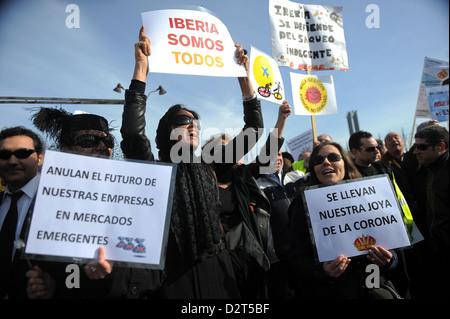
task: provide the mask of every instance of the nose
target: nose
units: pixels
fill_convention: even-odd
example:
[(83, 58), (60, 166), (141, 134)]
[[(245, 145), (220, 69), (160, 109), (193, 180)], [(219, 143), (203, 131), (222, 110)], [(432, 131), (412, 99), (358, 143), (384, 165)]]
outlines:
[(15, 164), (19, 162), (19, 160), (15, 155), (11, 154), (10, 158), (6, 161), (8, 161), (8, 164)]
[(191, 127), (198, 130), (199, 131), (201, 130), (201, 126), (200, 125), (199, 120), (194, 119), (188, 126), (188, 128)]
[(112, 149), (111, 149), (105, 145), (106, 144), (102, 141), (100, 141), (98, 145), (95, 148), (92, 153), (95, 154), (102, 155), (111, 156), (112, 152)]
[(325, 157), (323, 162), (322, 165), (331, 165), (331, 163), (328, 159), (328, 157)]

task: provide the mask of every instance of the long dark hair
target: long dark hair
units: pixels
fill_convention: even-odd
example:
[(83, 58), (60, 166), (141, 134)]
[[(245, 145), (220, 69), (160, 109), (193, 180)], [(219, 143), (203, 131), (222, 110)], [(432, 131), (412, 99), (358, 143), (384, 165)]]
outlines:
[(170, 139), (174, 118), (179, 110), (184, 110), (193, 114), (194, 118), (199, 119), (199, 115), (194, 111), (187, 109), (184, 105), (176, 104), (169, 108), (165, 115), (160, 119), (156, 133), (157, 133), (155, 141), (156, 141), (156, 145), (159, 150), (159, 159), (164, 162), (171, 162), (170, 155), (170, 151), (172, 147), (176, 142), (176, 141)]
[(314, 185), (321, 184), (315, 172), (314, 168), (314, 164), (317, 158), (319, 152), (324, 146), (331, 145), (338, 149), (343, 160), (344, 161), (345, 173), (344, 179), (351, 179), (358, 178), (362, 177), (355, 165), (341, 145), (335, 142), (324, 141), (320, 144), (314, 148), (312, 153), (310, 157), (310, 182), (309, 180), (310, 185)]

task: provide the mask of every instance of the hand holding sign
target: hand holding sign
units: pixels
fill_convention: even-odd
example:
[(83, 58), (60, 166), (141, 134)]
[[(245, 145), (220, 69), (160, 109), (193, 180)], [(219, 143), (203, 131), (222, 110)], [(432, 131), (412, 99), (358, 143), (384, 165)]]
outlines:
[(242, 47), (242, 46), (237, 43), (235, 45), (236, 48), (235, 55), (236, 56), (238, 65), (244, 66), (246, 71), (247, 75), (246, 77), (238, 77), (238, 79), (242, 93), (243, 96), (249, 96), (253, 94), (254, 90), (251, 82), (249, 76), (249, 59), (245, 51)]
[(392, 253), (380, 246), (372, 246), (369, 250), (369, 255), (366, 257), (373, 263), (374, 263), (379, 266), (384, 266), (390, 262), (392, 258)]
[(351, 260), (351, 259), (347, 258), (342, 255), (341, 255), (332, 261), (324, 262), (323, 265), (324, 272), (329, 276), (333, 278), (337, 278), (341, 276), (345, 271)]
[(134, 72), (133, 79), (138, 80), (145, 83), (147, 77), (148, 71), (148, 58), (151, 54), (151, 43), (149, 38), (145, 34), (145, 28), (146, 27), (142, 26), (139, 32), (139, 42), (135, 44), (135, 68)]
[(98, 257), (96, 261), (95, 260), (86, 265), (85, 264), (84, 271), (88, 278), (93, 279), (103, 279), (112, 272), (113, 264), (114, 266), (114, 261), (110, 261), (106, 260), (105, 255), (105, 251), (103, 247), (99, 247), (98, 252)]
[(246, 71), (248, 72), (249, 68), (249, 59), (245, 51), (242, 46), (237, 43), (235, 45), (236, 49), (235, 56), (237, 59), (237, 63), (240, 65), (244, 66)]
[(151, 44), (150, 40), (145, 34), (145, 26), (142, 26), (139, 32), (139, 43), (137, 44), (140, 48), (139, 52), (137, 52), (139, 56), (136, 56), (137, 60), (138, 58), (144, 60), (144, 58), (150, 56), (151, 54)]

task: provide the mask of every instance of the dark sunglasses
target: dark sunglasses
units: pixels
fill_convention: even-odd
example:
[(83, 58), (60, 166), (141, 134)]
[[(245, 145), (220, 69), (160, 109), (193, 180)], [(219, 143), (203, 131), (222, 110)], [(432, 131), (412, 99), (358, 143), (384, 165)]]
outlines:
[(101, 136), (90, 134), (84, 134), (75, 138), (75, 142), (74, 145), (84, 148), (89, 148), (96, 147), (101, 143), (99, 142), (103, 142), (106, 147), (109, 148), (113, 148), (114, 146), (114, 139), (111, 135)]
[(340, 155), (336, 153), (329, 153), (326, 157), (319, 155), (318, 154), (314, 163), (314, 166), (322, 164), (325, 160), (325, 158), (327, 158), (329, 162), (337, 162), (341, 160), (342, 159), (341, 155)]
[(200, 121), (194, 117), (191, 117), (187, 115), (177, 115), (174, 120), (174, 124), (177, 126), (191, 125), (190, 124), (194, 121), (196, 124), (197, 122), (197, 127), (200, 131)]
[(378, 150), (379, 150), (379, 146), (371, 146), (373, 147), (368, 147), (364, 149), (360, 149), (369, 153), (375, 152), (373, 151)]
[(13, 151), (5, 150), (0, 150), (0, 159), (5, 160), (9, 160), (12, 155), (13, 155), (18, 159), (25, 159), (35, 152), (37, 152), (37, 150), (31, 149), (24, 148)]
[(429, 146), (433, 146), (430, 144), (414, 144), (415, 148), (421, 151), (423, 151), (427, 150)]

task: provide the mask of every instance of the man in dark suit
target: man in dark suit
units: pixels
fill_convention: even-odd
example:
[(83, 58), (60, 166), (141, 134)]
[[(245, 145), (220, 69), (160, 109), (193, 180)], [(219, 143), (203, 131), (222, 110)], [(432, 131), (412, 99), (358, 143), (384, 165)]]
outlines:
[(39, 180), (39, 170), (42, 165), (44, 156), (43, 152), (44, 148), (42, 140), (36, 133), (23, 127), (11, 127), (0, 131), (0, 178), (6, 182), (6, 190), (0, 194), (0, 241), (0, 298), (26, 298), (26, 280), (25, 273), (28, 269), (27, 265), (20, 257), (19, 247), (13, 243), (24, 239), (26, 220), (29, 216), (29, 211), (37, 191)]

